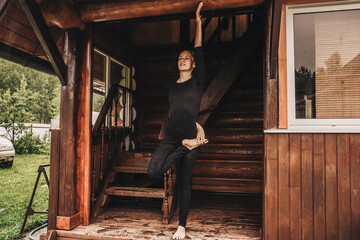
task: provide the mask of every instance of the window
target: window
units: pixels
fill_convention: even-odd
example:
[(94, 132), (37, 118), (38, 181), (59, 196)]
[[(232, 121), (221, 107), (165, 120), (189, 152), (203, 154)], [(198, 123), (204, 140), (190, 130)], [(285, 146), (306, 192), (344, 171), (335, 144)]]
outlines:
[[(97, 49), (94, 50), (93, 93), (93, 102), (92, 106), (93, 110), (93, 125), (103, 105), (109, 90), (113, 84), (122, 86), (128, 89), (135, 89), (134, 82), (132, 87), (129, 80), (131, 79), (130, 72), (130, 68), (115, 59), (111, 57), (107, 54)], [(130, 94), (125, 93), (123, 89), (119, 87), (119, 108), (117, 108), (117, 114), (121, 121), (117, 121), (119, 126), (123, 124), (123, 117), (125, 114), (125, 127), (130, 125), (129, 113), (132, 100)], [(123, 115), (123, 106), (124, 102), (126, 105), (125, 107), (126, 111)], [(112, 122), (114, 122), (115, 116), (113, 112), (112, 117)], [(108, 120), (104, 123), (108, 124)]]
[(331, 129), (335, 128), (342, 129), (359, 129), (360, 125), (360, 4), (345, 4), (340, 2), (326, 6), (322, 4), (312, 5), (300, 5), (287, 7), (287, 30), (288, 92), (288, 118), (289, 128), (316, 128)]

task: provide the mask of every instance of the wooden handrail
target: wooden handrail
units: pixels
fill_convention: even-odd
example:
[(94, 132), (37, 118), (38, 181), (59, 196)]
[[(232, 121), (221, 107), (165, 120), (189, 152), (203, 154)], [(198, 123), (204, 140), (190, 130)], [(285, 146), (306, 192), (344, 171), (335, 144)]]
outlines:
[(126, 92), (134, 93), (134, 91), (128, 88), (121, 85), (116, 84), (112, 84), (112, 85), (102, 107), (95, 123), (92, 131), (93, 136), (96, 136), (100, 130), (102, 124), (104, 123), (106, 115), (109, 110), (111, 106), (111, 104), (115, 97), (119, 88), (120, 88)]
[(117, 93), (118, 89), (118, 86), (116, 85), (112, 85), (109, 91), (108, 95), (105, 100), (100, 112), (94, 125), (92, 132), (93, 136), (97, 135), (100, 130), (102, 124), (104, 123), (106, 115), (112, 103), (113, 99)]

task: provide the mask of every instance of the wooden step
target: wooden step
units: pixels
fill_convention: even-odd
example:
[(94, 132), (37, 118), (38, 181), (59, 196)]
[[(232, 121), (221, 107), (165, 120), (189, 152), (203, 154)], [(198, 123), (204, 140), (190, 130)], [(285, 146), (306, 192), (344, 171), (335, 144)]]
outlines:
[(192, 179), (192, 189), (197, 190), (213, 191), (228, 192), (252, 192), (261, 193), (263, 190), (263, 180), (246, 179), (234, 178), (218, 178), (196, 177), (194, 176)]
[(200, 152), (198, 158), (200, 160), (204, 160), (208, 161), (215, 160), (223, 161), (221, 160), (228, 161), (226, 160), (237, 161), (249, 161), (262, 162), (263, 160), (263, 155), (261, 154), (228, 154), (208, 153), (204, 153)]
[[(257, 155), (263, 154), (263, 145), (261, 144), (217, 144), (208, 143), (208, 144), (201, 146), (200, 147), (200, 152), (203, 153), (210, 153), (229, 154), (259, 154)], [(153, 151), (157, 145), (157, 143), (143, 143), (143, 150), (149, 151)]]
[(261, 179), (263, 178), (263, 161), (242, 161), (220, 160), (215, 161), (205, 160), (197, 160), (193, 170), (193, 175), (197, 177), (213, 177), (236, 178)]
[[(234, 131), (227, 131), (227, 129), (223, 129), (219, 130), (215, 129), (208, 129), (210, 130), (205, 130), (206, 134), (206, 138), (209, 139), (210, 142), (215, 143), (232, 143), (236, 142), (243, 143), (263, 143), (263, 134), (261, 133), (248, 133), (245, 131), (238, 132)], [(159, 137), (159, 133), (142, 133), (141, 138), (143, 142), (159, 142), (158, 135)]]
[(116, 167), (115, 168), (115, 172), (122, 173), (142, 173), (146, 174), (147, 172), (148, 167), (147, 169), (147, 167), (135, 166), (118, 166)]
[(147, 173), (147, 169), (151, 159), (151, 154), (149, 153), (142, 153), (128, 154), (126, 153), (118, 156), (117, 165), (114, 170), (115, 172), (122, 173)]
[(131, 187), (110, 187), (105, 190), (105, 194), (113, 196), (123, 196), (138, 197), (157, 198), (164, 198), (165, 194), (164, 189), (160, 188), (151, 188)]
[(216, 144), (209, 143), (200, 147), (200, 152), (207, 153), (214, 153), (233, 154), (263, 154), (263, 145), (261, 144)]

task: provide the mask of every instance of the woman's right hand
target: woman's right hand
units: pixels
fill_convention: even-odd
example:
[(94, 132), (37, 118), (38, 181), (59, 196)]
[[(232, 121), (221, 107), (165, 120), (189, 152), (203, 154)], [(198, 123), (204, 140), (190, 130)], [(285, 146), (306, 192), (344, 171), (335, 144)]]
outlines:
[(201, 17), (200, 12), (203, 6), (203, 2), (201, 1), (198, 6), (196, 13), (196, 22), (201, 22)]

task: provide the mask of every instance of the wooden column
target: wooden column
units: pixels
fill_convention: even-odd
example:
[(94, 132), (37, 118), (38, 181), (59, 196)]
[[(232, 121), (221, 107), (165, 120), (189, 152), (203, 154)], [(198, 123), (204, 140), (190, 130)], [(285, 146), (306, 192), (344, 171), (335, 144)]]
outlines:
[(79, 88), (78, 101), (79, 103), (77, 129), (77, 187), (78, 207), (80, 215), (80, 223), (88, 226), (90, 218), (90, 194), (91, 189), (90, 185), (91, 179), (90, 180), (91, 162), (91, 144), (92, 100), (92, 73), (93, 51), (93, 28), (91, 24), (88, 24), (82, 35), (81, 54), (81, 63), (79, 71), (81, 71), (81, 76), (79, 84)]
[(50, 173), (50, 182), (49, 191), (48, 224), (47, 229), (50, 230), (55, 230), (56, 228), (56, 220), (58, 207), (58, 203), (59, 175), (59, 168), (60, 146), (60, 130), (56, 129), (51, 129), (51, 140)]
[(79, 76), (77, 74), (77, 44), (78, 32), (75, 28), (65, 31), (64, 51), (63, 55), (65, 62), (68, 67), (67, 77), (68, 77), (67, 85), (61, 87), (60, 125), (61, 132), (60, 147), (59, 192), (59, 201), (57, 223), (56, 227), (59, 229), (71, 229), (79, 224), (79, 215), (77, 212), (77, 202), (76, 160), (76, 142), (77, 110), (77, 96), (78, 80)]
[(271, 41), (272, 25), (273, 5), (273, 1), (269, 1), (266, 10), (265, 17), (266, 15), (265, 22), (265, 35), (264, 40), (265, 38), (264, 57), (264, 129), (277, 128), (278, 116), (278, 98), (277, 93), (278, 83), (277, 78), (271, 78), (270, 68), (271, 56)]
[(279, 85), (279, 128), (288, 128), (287, 109), (287, 60), (286, 53), (287, 55), (286, 46), (286, 6), (287, 5), (283, 4), (282, 9), (282, 15), (279, 40), (279, 46), (278, 61), (279, 69), (278, 73)]

